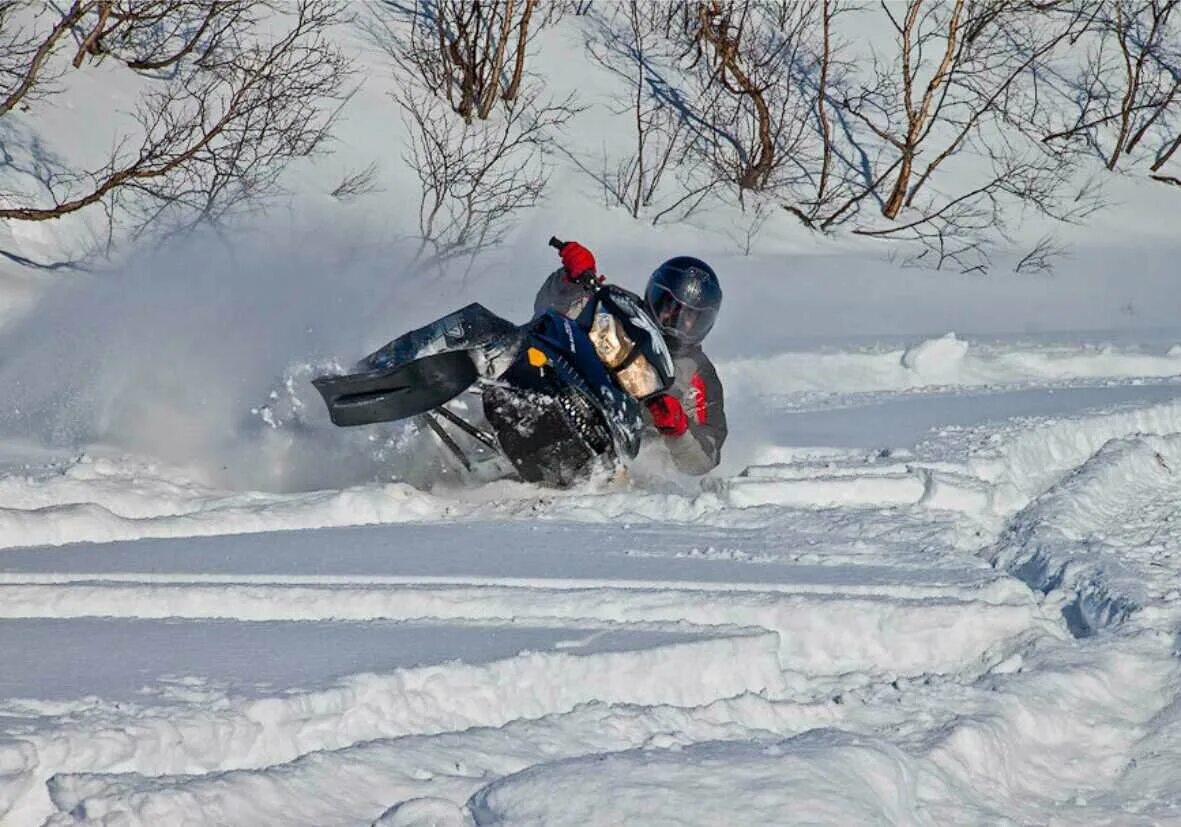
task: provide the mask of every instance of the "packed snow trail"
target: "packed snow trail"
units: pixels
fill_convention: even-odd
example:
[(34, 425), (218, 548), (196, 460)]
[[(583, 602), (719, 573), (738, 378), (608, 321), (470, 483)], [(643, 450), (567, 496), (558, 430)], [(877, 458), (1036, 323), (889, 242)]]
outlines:
[[(223, 489), (162, 464), (97, 446), (85, 456), (10, 450), (0, 485), (0, 660), (0, 805), (3, 824), (321, 824), (698, 822), (792, 818), (825, 822), (976, 823), (1000, 820), (1154, 823), (1181, 815), (1181, 764), (1169, 735), (1181, 726), (1181, 673), (1173, 649), (1179, 613), (1176, 516), (1181, 392), (1163, 372), (1156, 380), (1089, 376), (1050, 394), (1037, 378), (979, 387), (969, 373), (929, 387), (872, 380), (824, 399), (800, 389), (761, 395), (768, 424), (842, 410), (822, 439), (746, 447), (766, 460), (720, 480), (676, 481), (638, 475), (629, 483), (550, 493), (511, 483), (423, 491), (397, 482), (281, 494)], [(862, 443), (891, 405), (926, 406), (943, 426), (870, 449)]]

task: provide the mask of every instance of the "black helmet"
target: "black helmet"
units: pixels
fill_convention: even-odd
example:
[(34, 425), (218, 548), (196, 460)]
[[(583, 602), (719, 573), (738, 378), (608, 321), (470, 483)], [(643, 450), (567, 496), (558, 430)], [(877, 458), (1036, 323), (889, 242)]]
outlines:
[(722, 300), (722, 291), (716, 274), (709, 265), (697, 258), (682, 256), (665, 261), (652, 275), (645, 292), (646, 304), (672, 347), (700, 344), (714, 325)]

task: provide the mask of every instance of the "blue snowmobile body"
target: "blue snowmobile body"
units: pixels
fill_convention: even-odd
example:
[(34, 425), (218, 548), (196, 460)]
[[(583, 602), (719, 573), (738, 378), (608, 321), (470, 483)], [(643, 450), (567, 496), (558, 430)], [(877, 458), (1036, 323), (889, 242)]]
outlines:
[[(672, 385), (673, 363), (659, 331), (644, 312), (639, 298), (613, 286), (588, 285), (589, 303), (576, 320), (550, 310), (539, 315), (523, 326), (517, 326), (475, 303), (395, 339), (360, 362), (356, 372), (341, 376), (324, 376), (313, 380), (337, 426), (357, 426), (420, 417), (465, 465), (469, 464), (461, 447), (442, 426), (436, 415), (507, 458), (524, 480), (563, 488), (585, 477), (597, 464), (636, 456), (644, 427), (641, 400)], [(618, 374), (603, 363), (590, 334), (596, 315), (605, 312), (618, 319), (633, 347), (626, 364), (642, 357), (652, 365), (652, 393), (639, 397), (626, 390)], [(445, 405), (468, 390), (480, 394), (491, 434), (481, 431)]]

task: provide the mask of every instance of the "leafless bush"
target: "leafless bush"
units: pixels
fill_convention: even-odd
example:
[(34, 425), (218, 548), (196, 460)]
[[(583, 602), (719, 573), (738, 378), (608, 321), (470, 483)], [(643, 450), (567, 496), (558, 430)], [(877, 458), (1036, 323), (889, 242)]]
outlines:
[[(860, 169), (854, 162), (839, 164), (831, 111), (831, 88), (842, 85), (850, 68), (839, 33), (834, 30), (834, 20), (855, 6), (842, 0), (808, 0), (804, 3), (767, 0), (712, 0), (708, 2), (652, 3), (664, 21), (664, 34), (679, 58), (680, 83), (654, 84), (649, 96), (675, 115), (683, 129), (684, 157), (702, 162), (691, 178), (698, 188), (734, 187), (744, 210), (753, 194), (759, 216), (752, 226), (761, 227), (767, 219), (762, 203), (777, 203), (808, 226), (819, 229), (822, 219), (839, 212), (839, 205), (853, 202)], [(686, 193), (695, 189), (682, 183)]]
[(461, 122), (431, 92), (402, 91), (396, 97), (411, 135), (406, 161), (419, 179), (420, 193), (417, 260), (423, 265), (436, 266), (457, 257), (472, 256), (481, 249), (497, 244), (508, 229), (517, 210), (537, 204), (549, 175), (541, 160), (551, 133), (565, 124), (576, 111), (569, 102), (537, 106), (532, 98), (515, 101), (492, 119)]
[(420, 182), (417, 262), (435, 267), (456, 257), (470, 257), (502, 240), (517, 211), (536, 204), (549, 177), (544, 158), (554, 135), (578, 110), (572, 98), (555, 102), (546, 96), (543, 83), (525, 70), (529, 40), (552, 16), (537, 16), (538, 0), (498, 0), (491, 2), (452, 0), (405, 5), (395, 0), (385, 0), (369, 23), (369, 33), (400, 70), (401, 88), (394, 96), (409, 130), (406, 160)]
[(672, 164), (682, 199), (725, 182), (736, 189), (741, 204), (756, 193), (755, 206), (776, 202), (812, 229), (829, 230), (865, 215), (865, 205), (875, 204), (890, 224), (863, 223), (854, 231), (868, 237), (917, 242), (919, 263), (970, 270), (987, 267), (989, 242), (1008, 237), (1012, 216), (1038, 212), (1064, 222), (1079, 220), (1096, 207), (1096, 192), (1078, 180), (1072, 159), (1047, 147), (1040, 137), (1048, 116), (1040, 97), (1039, 74), (1091, 26), (1094, 4), (1013, 0), (881, 2), (880, 19), (895, 32), (896, 51), (855, 56), (840, 32), (842, 16), (859, 8), (839, 0), (792, 1), (710, 0), (678, 3), (632, 2), (616, 6), (610, 36), (591, 41), (593, 57), (626, 82), (630, 99), (613, 111), (633, 120), (634, 150), (604, 169), (600, 177), (609, 196), (636, 217), (651, 211)]
[[(1075, 222), (1097, 206), (1097, 197), (1086, 184), (1070, 198), (1058, 188), (1059, 177), (1070, 172), (1070, 162), (1064, 160), (1060, 167), (1047, 166), (1041, 158), (1032, 161), (993, 158), (987, 175), (980, 176), (976, 185), (952, 197), (932, 196), (910, 211), (911, 218), (880, 227), (859, 227), (853, 231), (858, 235), (873, 239), (910, 242), (918, 251), (905, 259), (909, 263), (939, 269), (953, 268), (965, 273), (985, 273), (991, 266), (991, 247), (998, 241), (1013, 242), (1013, 226), (1034, 211), (1058, 221)], [(1032, 271), (1034, 257), (1043, 262), (1047, 271), (1061, 249), (1045, 244), (1023, 266), (1024, 271)]]
[(735, 185), (741, 202), (746, 192), (768, 193), (782, 191), (807, 178), (811, 164), (818, 156), (810, 115), (813, 104), (796, 83), (797, 74), (819, 31), (816, 2), (752, 2), (748, 0), (713, 0), (675, 4), (667, 14), (669, 36), (680, 46), (684, 69), (694, 86), (689, 98), (678, 102), (695, 134), (694, 145), (718, 177)]
[(1101, 156), (1109, 170), (1116, 170), (1125, 157), (1139, 154), (1137, 150), (1150, 149), (1149, 170), (1152, 177), (1172, 183), (1162, 171), (1181, 147), (1181, 13), (1178, 0), (1150, 0), (1146, 2), (1113, 1), (1095, 6), (1092, 30), (1082, 71), (1068, 78), (1064, 93), (1077, 110), (1073, 122), (1047, 133), (1043, 140), (1057, 146), (1082, 145)]
[(601, 172), (592, 172), (585, 161), (572, 155), (573, 160), (601, 181), (608, 206), (622, 206), (636, 219), (642, 216), (657, 224), (666, 219), (685, 220), (720, 181), (714, 176), (699, 176), (700, 164), (690, 163), (693, 132), (683, 111), (674, 105), (675, 96), (665, 76), (676, 56), (666, 36), (667, 6), (652, 0), (630, 0), (614, 5), (612, 14), (599, 21), (599, 36), (588, 42), (589, 55), (627, 88), (627, 95), (617, 104), (607, 104), (613, 114), (630, 118), (632, 149), (620, 155), (603, 155)]
[(377, 162), (372, 162), (366, 167), (346, 174), (330, 194), (335, 198), (342, 201), (350, 201), (365, 195), (379, 191), (376, 181), (378, 170)]
[(884, 218), (902, 223), (857, 228), (854, 232), (878, 238), (905, 238), (922, 245), (921, 260), (972, 271), (987, 266), (987, 239), (1006, 236), (1008, 215), (1034, 211), (1062, 221), (1079, 221), (1097, 207), (1095, 191), (1079, 182), (1072, 159), (1048, 147), (1040, 138), (1047, 116), (1040, 79), (1053, 61), (1090, 27), (1090, 5), (1038, 4), (1015, 0), (932, 2), (909, 0), (905, 4), (881, 2), (882, 19), (894, 30), (897, 50), (889, 60), (875, 55), (870, 69), (856, 84), (840, 89), (839, 115), (859, 129), (841, 154), (860, 158), (863, 171), (859, 185), (848, 182), (849, 196), (837, 210), (821, 218), (824, 228), (856, 216), (866, 200), (878, 204)]
[(373, 23), (373, 34), (398, 67), (410, 77), (421, 78), (427, 88), (446, 99), (453, 111), (466, 121), (488, 119), (497, 101), (514, 102), (521, 92), (531, 27), (539, 0), (440, 0), (406, 6), (396, 0), (384, 0)]
[[(63, 12), (19, 0), (0, 4), (0, 118), (32, 107), (60, 91), (67, 72), (110, 59), (151, 79), (131, 113), (135, 127), (120, 134), (106, 160), (92, 169), (72, 169), (40, 162), (33, 170), (40, 182), (38, 192), (5, 193), (0, 219), (33, 221), (53, 219), (95, 206), (106, 210), (109, 242), (117, 227), (126, 226), (133, 234), (165, 228), (174, 230), (219, 217), (276, 191), (278, 176), (288, 160), (315, 152), (327, 135), (349, 74), (349, 63), (324, 34), (339, 18), (340, 10), (332, 0), (299, 0), (289, 15), (279, 16), (266, 3), (243, 0), (205, 0), (201, 2), (105, 2), (76, 0)], [(287, 28), (273, 36), (267, 30), (281, 19)]]
[(839, 47), (834, 40), (833, 22), (842, 9), (836, 0), (821, 0), (819, 7), (820, 35), (816, 57), (816, 83), (814, 93), (816, 126), (819, 132), (820, 144), (820, 167), (815, 178), (814, 195), (802, 205), (784, 204), (786, 210), (792, 212), (808, 226), (813, 226), (816, 218), (829, 202), (834, 150), (834, 141), (832, 124), (828, 108), (828, 94)]
[[(889, 148), (886, 168), (893, 182), (880, 211), (891, 220), (909, 206), (939, 168), (971, 142), (989, 157), (1002, 156), (1030, 138), (1029, 125), (1040, 111), (1035, 97), (1036, 76), (1053, 52), (1083, 31), (1089, 22), (1082, 6), (1067, 16), (1052, 17), (1023, 2), (975, 3), (959, 0), (949, 3), (925, 3), (921, 0), (908, 0), (904, 8), (883, 2), (882, 11), (896, 33), (898, 57), (889, 64), (875, 64), (873, 81), (843, 100), (843, 106)], [(920, 153), (934, 156), (919, 173), (915, 165)]]

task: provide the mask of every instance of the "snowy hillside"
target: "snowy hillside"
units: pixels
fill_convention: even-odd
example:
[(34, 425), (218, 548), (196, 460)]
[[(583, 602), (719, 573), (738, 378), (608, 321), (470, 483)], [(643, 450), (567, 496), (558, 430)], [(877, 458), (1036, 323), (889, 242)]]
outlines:
[[(513, 214), (501, 243), (428, 267), (416, 243), (418, 180), (404, 159), (412, 125), (389, 95), (405, 86), (371, 31), (343, 22), (331, 31), (356, 70), (326, 153), (296, 160), (281, 176), (287, 194), (215, 231), (121, 245), (76, 267), (44, 268), (91, 251), (102, 216), (0, 222), (0, 535), (0, 825), (930, 824), (1181, 824), (1181, 304), (1181, 189), (1133, 172), (1106, 177), (1106, 207), (1075, 226), (1014, 210), (1007, 238), (992, 235), (989, 274), (914, 266), (915, 248), (857, 235), (851, 225), (816, 233), (787, 212), (723, 193), (683, 220), (634, 219), (586, 170), (631, 141), (627, 81), (598, 60), (618, 19), (574, 3), (531, 40), (531, 69), (556, 101), (576, 93), (578, 111), (530, 168), (549, 170), (543, 199)], [(626, 475), (557, 492), (509, 480), (465, 481), (428, 434), (408, 425), (333, 428), (309, 380), (471, 300), (523, 321), (541, 279), (557, 265), (549, 236), (581, 240), (612, 279), (635, 290), (662, 259), (685, 252), (709, 259), (724, 281), (725, 307), (707, 346), (725, 386), (730, 433), (719, 469), (700, 479), (676, 474), (651, 445)], [(38, 194), (24, 161), (104, 151), (78, 124), (118, 131), (140, 81), (106, 62), (4, 122), (0, 191)], [(1064, 250), (1053, 273), (1013, 272), (1013, 263), (1048, 230)], [(375, 164), (371, 186), (350, 199), (331, 195), (342, 180)], [(851, 19), (850, 48), (881, 40), (871, 18)], [(971, 160), (949, 173), (971, 180)]]

